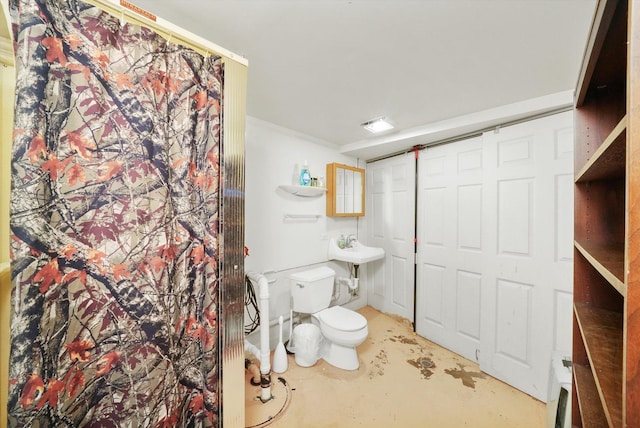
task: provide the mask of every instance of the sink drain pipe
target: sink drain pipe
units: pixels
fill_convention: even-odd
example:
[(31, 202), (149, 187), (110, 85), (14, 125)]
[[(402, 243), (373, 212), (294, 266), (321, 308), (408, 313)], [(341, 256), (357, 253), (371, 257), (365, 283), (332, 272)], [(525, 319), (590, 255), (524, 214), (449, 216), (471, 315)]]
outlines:
[[(264, 403), (272, 399), (271, 390), (271, 371), (270, 358), (269, 335), (269, 293), (268, 280), (264, 275), (253, 272), (248, 272), (247, 276), (253, 283), (258, 285), (259, 289), (259, 299), (260, 325), (260, 349), (259, 354), (261, 378), (260, 384), (261, 386), (261, 393), (260, 400)], [(245, 347), (247, 347), (248, 341), (245, 341)], [(255, 346), (248, 344), (252, 347), (257, 350)]]

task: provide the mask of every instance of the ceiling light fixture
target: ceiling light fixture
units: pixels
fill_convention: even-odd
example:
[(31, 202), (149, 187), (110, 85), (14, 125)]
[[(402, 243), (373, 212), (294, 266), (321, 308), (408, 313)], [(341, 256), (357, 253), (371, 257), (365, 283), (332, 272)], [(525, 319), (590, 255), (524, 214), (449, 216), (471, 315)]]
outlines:
[(373, 133), (378, 133), (395, 128), (389, 121), (386, 117), (379, 118), (368, 121), (361, 124), (366, 130)]

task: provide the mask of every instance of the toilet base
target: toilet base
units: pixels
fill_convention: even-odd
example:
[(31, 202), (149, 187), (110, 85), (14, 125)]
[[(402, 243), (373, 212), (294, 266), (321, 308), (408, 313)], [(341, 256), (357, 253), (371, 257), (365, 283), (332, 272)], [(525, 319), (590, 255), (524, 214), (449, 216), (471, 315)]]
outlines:
[(336, 344), (330, 341), (326, 337), (322, 339), (321, 352), (321, 356), (326, 362), (335, 367), (345, 370), (357, 370), (359, 367), (359, 361), (356, 349), (355, 347), (349, 347)]

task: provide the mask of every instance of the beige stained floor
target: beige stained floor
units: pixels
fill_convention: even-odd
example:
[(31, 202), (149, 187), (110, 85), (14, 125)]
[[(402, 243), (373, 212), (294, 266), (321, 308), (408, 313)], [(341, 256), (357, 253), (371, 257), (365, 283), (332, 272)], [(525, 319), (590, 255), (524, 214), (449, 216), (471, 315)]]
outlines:
[[(273, 374), (273, 400), (264, 404), (256, 398), (260, 395), (260, 388), (251, 386), (246, 376), (246, 427), (268, 426), (273, 428), (304, 427), (508, 427), (545, 427), (545, 404), (479, 371), (478, 365), (432, 343), (414, 334), (408, 321), (381, 313), (368, 306), (358, 311), (368, 319), (369, 337), (358, 349), (360, 368), (356, 371), (345, 371), (334, 367), (321, 360), (309, 369), (296, 365), (293, 354), (288, 356), (288, 370), (282, 374)], [(278, 381), (278, 377), (284, 378), (285, 383)]]

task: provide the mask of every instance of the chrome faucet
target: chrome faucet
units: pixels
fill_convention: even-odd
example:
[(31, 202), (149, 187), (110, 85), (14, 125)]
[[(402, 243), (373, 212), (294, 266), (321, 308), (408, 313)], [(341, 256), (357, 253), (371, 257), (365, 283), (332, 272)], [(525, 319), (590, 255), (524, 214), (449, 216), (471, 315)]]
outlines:
[(347, 238), (347, 248), (351, 248), (353, 247), (353, 243), (357, 241), (357, 237), (353, 234), (349, 234)]

